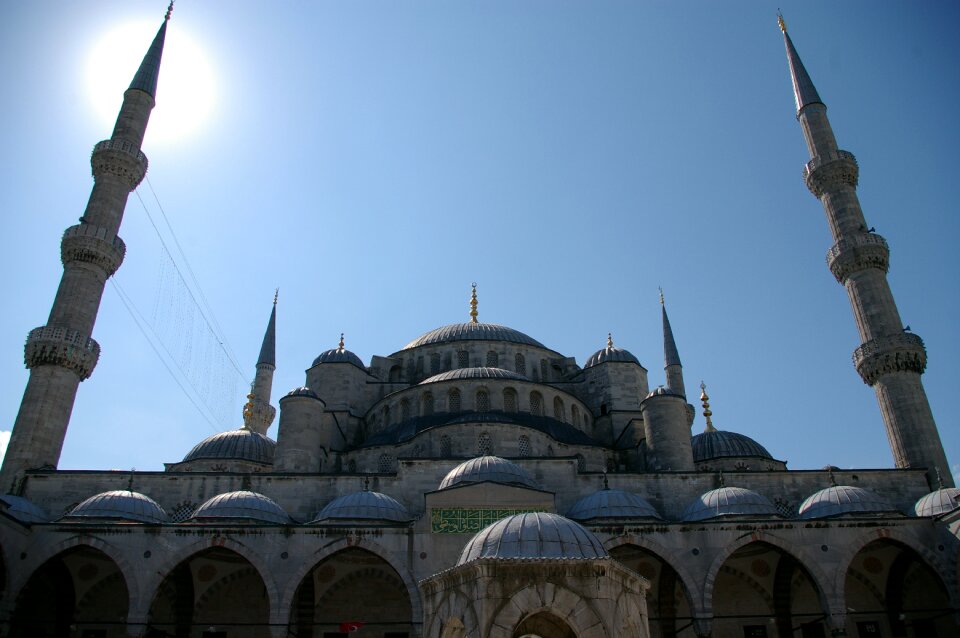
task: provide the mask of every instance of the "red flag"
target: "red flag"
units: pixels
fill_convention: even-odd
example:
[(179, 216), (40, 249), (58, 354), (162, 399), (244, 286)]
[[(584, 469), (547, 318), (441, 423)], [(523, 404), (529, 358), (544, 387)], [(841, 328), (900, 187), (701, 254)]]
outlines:
[(359, 631), (360, 628), (365, 625), (365, 622), (357, 621), (350, 621), (348, 622), (344, 622), (339, 625), (339, 631), (342, 633), (350, 633)]

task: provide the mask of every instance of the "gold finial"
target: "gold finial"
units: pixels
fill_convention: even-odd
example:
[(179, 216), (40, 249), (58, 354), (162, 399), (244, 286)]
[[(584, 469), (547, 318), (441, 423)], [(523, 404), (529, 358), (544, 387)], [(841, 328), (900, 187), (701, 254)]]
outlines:
[(608, 348), (613, 348), (614, 346), (612, 338), (612, 333), (608, 332), (607, 347)]
[[(254, 389), (254, 383), (256, 382), (251, 382), (250, 387), (250, 392), (245, 396), (248, 400), (243, 409), (243, 417), (246, 419), (252, 416), (253, 412), (253, 403), (255, 398)], [(243, 428), (246, 428), (246, 424), (244, 424)]]
[(338, 348), (339, 351), (343, 351), (345, 347), (344, 338), (344, 333), (341, 332), (339, 341)]
[(276, 288), (275, 290), (275, 294), (273, 302), (274, 306), (276, 305), (278, 300), (279, 288)]
[(782, 14), (778, 8), (777, 17), (778, 15), (778, 25), (782, 32), (786, 35), (787, 28), (784, 20)]
[(665, 304), (664, 296), (662, 287), (658, 287), (659, 293), (659, 299), (662, 306)]
[(702, 393), (700, 397), (703, 407), (703, 412), (706, 422), (705, 432), (715, 432), (716, 428), (713, 426), (711, 418), (712, 416), (712, 411), (710, 410), (709, 399), (705, 389), (705, 383), (702, 381), (700, 385)]
[(474, 281), (471, 285), (472, 289), (470, 304), (471, 309), (469, 314), (471, 318), (471, 323), (478, 323), (478, 311), (477, 309), (478, 303), (476, 291), (477, 284)]
[(174, 4), (174, 0), (171, 0), (168, 6), (164, 19), (165, 21), (169, 21), (169, 20), (171, 16)]

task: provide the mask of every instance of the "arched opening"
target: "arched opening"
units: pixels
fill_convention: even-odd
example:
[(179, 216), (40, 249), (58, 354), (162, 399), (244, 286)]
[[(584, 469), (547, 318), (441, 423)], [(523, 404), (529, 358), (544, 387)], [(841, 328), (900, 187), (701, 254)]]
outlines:
[(412, 607), (408, 592), (401, 577), (385, 560), (369, 551), (357, 548), (349, 548), (336, 553), (317, 564), (304, 578), (298, 587), (290, 613), (290, 632), (299, 638), (322, 637), (328, 634), (350, 633), (350, 624), (357, 623), (363, 625), (358, 634), (394, 638), (407, 638), (413, 634)]
[(510, 387), (503, 390), (503, 397), (504, 411), (511, 413), (516, 412), (518, 408), (518, 400), (516, 391)]
[(513, 633), (513, 638), (578, 638), (574, 632), (565, 621), (546, 611), (541, 611), (527, 617), (519, 623)]
[(461, 395), (458, 389), (452, 389), (448, 394), (448, 412), (457, 412), (461, 411)]
[(109, 638), (127, 636), (126, 624), (129, 596), (125, 579), (114, 561), (101, 551), (87, 546), (79, 546), (65, 551), (48, 560), (32, 574), (17, 598), (10, 626), (10, 637), (57, 636), (95, 636)]
[(179, 638), (206, 635), (226, 636), (230, 638), (269, 638), (269, 599), (264, 582), (255, 567), (245, 558), (230, 549), (215, 547), (200, 552), (181, 562), (166, 576), (155, 594), (148, 617), (148, 636), (175, 636)]
[(536, 416), (543, 416), (543, 397), (539, 392), (533, 391), (530, 395), (530, 413)]
[(429, 416), (434, 414), (434, 398), (432, 392), (426, 392), (422, 395), (421, 402), (421, 411), (423, 416)]
[(799, 635), (805, 638), (819, 638), (827, 635), (820, 593), (808, 570), (792, 555), (773, 545), (763, 542), (754, 542), (738, 549), (725, 560), (716, 577), (713, 590), (714, 634), (720, 636), (783, 637)]
[(638, 546), (626, 544), (610, 549), (611, 557), (647, 579), (650, 583), (651, 587), (647, 595), (650, 634), (651, 638), (675, 638), (678, 634), (678, 629), (689, 625), (692, 619), (688, 595), (679, 576), (674, 568), (656, 554)]
[(855, 636), (872, 631), (881, 636), (934, 638), (958, 635), (958, 629), (945, 587), (935, 571), (912, 549), (895, 541), (885, 539), (871, 542), (858, 552), (848, 567), (844, 588), (848, 612), (847, 617), (848, 633)]

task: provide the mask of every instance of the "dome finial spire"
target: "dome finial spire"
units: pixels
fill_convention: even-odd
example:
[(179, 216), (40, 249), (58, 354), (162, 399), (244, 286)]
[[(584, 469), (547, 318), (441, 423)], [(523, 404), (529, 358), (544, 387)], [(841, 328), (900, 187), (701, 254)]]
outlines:
[(169, 21), (171, 16), (174, 5), (175, 0), (171, 0), (166, 11), (164, 19), (165, 21)]
[(783, 34), (787, 34), (787, 28), (781, 12), (779, 7), (777, 11), (778, 25), (781, 30)]
[(469, 314), (471, 318), (471, 323), (479, 323), (477, 318), (478, 316), (478, 303), (476, 290), (477, 286), (476, 282), (472, 282), (472, 291), (471, 295), (470, 304), (471, 309)]
[(338, 346), (338, 350), (342, 352), (345, 349), (344, 334), (345, 333), (341, 332)]
[(614, 346), (612, 338), (612, 333), (608, 332), (607, 347), (608, 348), (613, 348)]
[(705, 389), (705, 384), (702, 380), (700, 385), (701, 389), (701, 393), (700, 397), (703, 407), (703, 412), (706, 422), (706, 426), (704, 432), (713, 432), (717, 431), (712, 422), (712, 411), (710, 410), (709, 399)]

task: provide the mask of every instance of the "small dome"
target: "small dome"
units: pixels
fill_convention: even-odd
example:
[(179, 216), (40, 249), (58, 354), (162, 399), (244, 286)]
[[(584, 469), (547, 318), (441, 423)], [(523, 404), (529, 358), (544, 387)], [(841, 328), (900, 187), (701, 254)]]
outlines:
[(203, 522), (201, 519), (245, 519), (261, 522), (287, 524), (291, 522), (290, 518), (282, 508), (269, 498), (261, 494), (250, 491), (235, 491), (214, 496), (201, 505), (193, 514), (189, 520)]
[(335, 499), (322, 508), (311, 523), (319, 523), (338, 520), (366, 520), (400, 522), (409, 522), (412, 518), (404, 506), (390, 496), (378, 492), (368, 491), (362, 491), (346, 495)]
[(659, 396), (669, 396), (682, 397), (682, 395), (676, 393), (664, 386), (658, 386), (647, 395), (644, 400), (654, 397)]
[(941, 488), (922, 497), (915, 505), (915, 512), (918, 517), (930, 517), (950, 512), (960, 507), (960, 489), (954, 488)]
[(286, 394), (285, 397), (289, 397), (302, 396), (308, 397), (316, 399), (319, 398), (318, 395), (309, 388), (304, 386), (293, 389)]
[(455, 486), (485, 482), (489, 482), (512, 485), (520, 485), (536, 489), (538, 487), (528, 473), (522, 467), (505, 459), (494, 456), (482, 456), (464, 462), (452, 469), (444, 478), (437, 489), (442, 490)]
[(512, 515), (495, 522), (477, 533), (465, 546), (457, 564), (462, 565), (478, 559), (490, 558), (507, 559), (599, 559), (608, 557), (608, 553), (594, 534), (577, 523), (560, 515), (550, 513), (537, 512)]
[(26, 523), (41, 523), (51, 521), (50, 517), (44, 510), (27, 499), (23, 497), (8, 494), (4, 495), (0, 495), (0, 501), (7, 506), (4, 510), (7, 514), (20, 521)]
[(819, 491), (807, 498), (799, 507), (799, 517), (803, 519), (812, 519), (828, 517), (851, 513), (866, 512), (886, 512), (895, 511), (895, 507), (878, 495), (862, 488), (850, 486), (834, 486)]
[(576, 502), (567, 514), (568, 518), (580, 521), (605, 518), (653, 518), (660, 519), (661, 517), (654, 507), (639, 495), (621, 490), (611, 489), (603, 489), (585, 497)]
[(106, 491), (90, 497), (72, 509), (64, 518), (69, 519), (116, 519), (125, 521), (157, 524), (169, 522), (167, 514), (155, 501), (141, 493), (125, 490)]
[(404, 346), (401, 351), (421, 346), (468, 340), (480, 340), (516, 343), (547, 349), (544, 345), (525, 334), (511, 328), (495, 324), (466, 322), (444, 326), (433, 330), (421, 336)]
[(639, 360), (631, 353), (627, 350), (612, 346), (608, 346), (599, 350), (589, 357), (583, 368), (586, 369), (602, 363), (611, 362), (626, 362), (640, 365)]
[(273, 464), (276, 445), (275, 441), (266, 436), (245, 428), (218, 433), (208, 437), (199, 443), (184, 457), (183, 462), (206, 459), (217, 460), (222, 459), (241, 460), (265, 464)]
[(461, 368), (441, 373), (430, 377), (420, 382), (420, 385), (434, 383), (442, 381), (472, 379), (501, 379), (527, 381), (528, 378), (518, 373), (503, 369), (490, 367), (474, 367), (472, 368)]
[(691, 444), (695, 463), (719, 458), (738, 457), (758, 457), (772, 460), (770, 453), (760, 444), (748, 436), (733, 432), (715, 430), (698, 434), (692, 437)]
[(706, 520), (721, 516), (736, 515), (776, 515), (777, 511), (774, 505), (765, 497), (751, 490), (738, 487), (722, 487), (707, 492), (690, 503), (684, 511), (681, 520), (686, 521), (699, 521)]
[(365, 371), (366, 369), (361, 360), (356, 354), (347, 349), (335, 348), (321, 353), (313, 362), (312, 367), (322, 363), (349, 363)]

